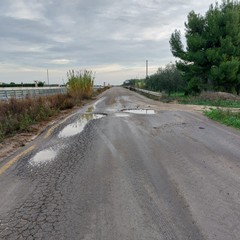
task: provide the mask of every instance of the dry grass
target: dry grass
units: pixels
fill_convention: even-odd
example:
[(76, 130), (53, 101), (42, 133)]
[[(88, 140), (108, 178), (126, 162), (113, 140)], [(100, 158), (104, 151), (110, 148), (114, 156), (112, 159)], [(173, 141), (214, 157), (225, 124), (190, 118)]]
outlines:
[(54, 115), (61, 110), (69, 109), (77, 105), (81, 104), (82, 100), (91, 98), (91, 97), (99, 94), (107, 89), (107, 88), (97, 90), (94, 94), (93, 89), (93, 72), (85, 70), (76, 72), (72, 70), (68, 72), (69, 81), (68, 84), (68, 94), (64, 95), (61, 94), (43, 97), (22, 99), (14, 99), (14, 98), (7, 102), (0, 102), (0, 142), (5, 138), (19, 132), (28, 131), (30, 126), (35, 123), (43, 121)]
[(7, 102), (0, 102), (0, 142), (6, 137), (14, 134), (14, 133), (28, 130), (29, 126), (34, 123), (42, 121), (55, 114), (60, 110), (71, 108), (76, 104), (76, 100), (68, 95), (52, 95), (52, 96), (33, 98), (26, 99), (20, 100), (14, 98)]
[(240, 96), (234, 95), (229, 93), (221, 92), (203, 92), (198, 96), (186, 96), (184, 95), (176, 97), (172, 97), (171, 100), (176, 100), (180, 103), (185, 104), (202, 105), (207, 106), (211, 106), (236, 108), (240, 108)]

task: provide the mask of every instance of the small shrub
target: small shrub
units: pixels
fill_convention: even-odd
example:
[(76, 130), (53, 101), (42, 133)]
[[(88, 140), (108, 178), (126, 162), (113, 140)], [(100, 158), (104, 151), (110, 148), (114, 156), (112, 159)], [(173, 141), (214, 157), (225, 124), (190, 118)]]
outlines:
[(27, 130), (29, 126), (33, 123), (33, 119), (26, 113), (22, 115), (21, 115), (19, 119), (19, 130), (22, 131)]
[(5, 134), (3, 125), (4, 124), (0, 123), (0, 143), (3, 139)]
[(74, 99), (70, 98), (65, 98), (60, 107), (60, 110), (69, 109), (73, 108), (75, 106), (75, 102)]

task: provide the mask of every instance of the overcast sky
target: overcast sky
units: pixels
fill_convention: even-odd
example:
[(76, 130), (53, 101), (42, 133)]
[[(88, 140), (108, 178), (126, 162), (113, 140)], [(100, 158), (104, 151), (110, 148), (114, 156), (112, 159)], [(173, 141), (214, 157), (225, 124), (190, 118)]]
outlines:
[(134, 78), (143, 78), (145, 74), (145, 60), (149, 59), (149, 74), (154, 73), (159, 66), (163, 66), (171, 61), (175, 61), (170, 51), (169, 40), (172, 32), (176, 29), (180, 29), (184, 34), (184, 23), (187, 19), (187, 15), (191, 10), (203, 14), (207, 11), (212, 1), (206, 0), (117, 0), (1, 0), (0, 11), (0, 82), (10, 83), (32, 82), (36, 80), (47, 82), (47, 69), (49, 69), (49, 75), (50, 83), (59, 83), (66, 82), (66, 74), (69, 69), (87, 69), (95, 71), (95, 83), (100, 85), (104, 82), (112, 84), (121, 84), (124, 80)]

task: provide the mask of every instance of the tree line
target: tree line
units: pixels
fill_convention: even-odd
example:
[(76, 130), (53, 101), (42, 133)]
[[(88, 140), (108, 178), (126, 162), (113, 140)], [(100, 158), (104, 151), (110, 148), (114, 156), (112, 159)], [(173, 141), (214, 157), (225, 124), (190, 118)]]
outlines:
[(146, 78), (145, 85), (146, 89), (152, 90), (155, 91), (167, 92), (169, 96), (172, 92), (181, 92), (186, 90), (186, 83), (183, 79), (180, 71), (177, 69), (175, 64), (169, 63), (164, 67), (160, 67), (155, 74), (151, 75), (147, 80)]
[[(187, 94), (196, 94), (202, 91), (222, 91), (236, 94), (240, 94), (240, 3), (237, 1), (224, 0), (221, 4), (210, 5), (209, 10), (203, 15), (198, 14), (193, 11), (189, 12), (185, 26), (185, 31), (186, 47), (184, 47), (180, 30), (175, 30), (172, 34), (169, 42), (173, 56), (177, 58), (176, 64), (167, 64), (165, 68), (159, 68), (157, 72), (145, 79), (144, 84), (145, 88), (153, 90), (170, 92), (182, 90)], [(131, 79), (130, 82), (135, 83)]]
[(5, 87), (12, 87), (10, 88), (19, 87), (37, 87), (35, 86), (39, 87), (43, 87), (45, 83), (45, 82), (38, 81), (37, 83), (20, 83), (22, 84), (12, 82), (8, 84), (9, 83), (2, 83), (1, 82), (0, 87), (4, 88)]

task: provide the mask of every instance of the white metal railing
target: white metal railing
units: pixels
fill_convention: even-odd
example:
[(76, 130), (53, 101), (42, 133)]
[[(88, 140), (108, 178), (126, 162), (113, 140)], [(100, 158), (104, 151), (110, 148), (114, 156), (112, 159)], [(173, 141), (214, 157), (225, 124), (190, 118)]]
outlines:
[[(67, 92), (67, 87), (16, 87), (12, 88), (6, 87), (0, 87), (0, 101), (3, 100), (8, 100), (12, 98), (21, 99), (28, 97), (44, 96), (58, 94), (66, 94)], [(95, 85), (94, 88), (95, 92), (98, 89), (103, 88), (103, 86), (99, 85)]]
[(44, 96), (58, 94), (66, 94), (67, 92), (67, 88), (65, 87), (28, 87), (30, 88), (24, 87), (22, 87), (17, 88), (0, 88), (0, 100), (8, 100), (12, 98), (22, 99), (28, 97)]
[(136, 91), (145, 93), (146, 94), (152, 95), (153, 96), (160, 97), (163, 95), (159, 92), (155, 92), (143, 89), (138, 88), (134, 88)]

